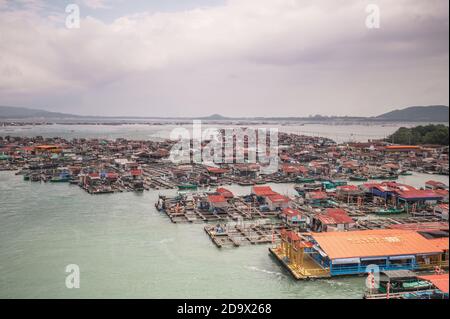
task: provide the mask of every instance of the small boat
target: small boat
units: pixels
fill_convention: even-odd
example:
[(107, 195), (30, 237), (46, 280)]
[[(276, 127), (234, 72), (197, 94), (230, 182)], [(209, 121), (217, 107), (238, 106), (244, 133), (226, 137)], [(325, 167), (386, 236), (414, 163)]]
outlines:
[(405, 212), (403, 208), (388, 208), (386, 209), (380, 209), (376, 211), (375, 212), (376, 215), (392, 215), (401, 214)]
[(332, 180), (332, 183), (336, 186), (343, 186), (347, 185), (347, 181), (341, 180)]
[(329, 181), (322, 181), (321, 183), (322, 187), (326, 190), (335, 189), (336, 187), (337, 186), (333, 183)]
[(315, 181), (315, 179), (313, 178), (301, 177), (297, 177), (296, 182), (297, 183), (314, 183)]
[(199, 185), (193, 184), (185, 183), (187, 184), (180, 184), (177, 186), (179, 190), (197, 190), (198, 186)]
[(391, 175), (387, 174), (385, 175), (374, 175), (370, 176), (370, 179), (377, 180), (397, 180), (399, 176), (397, 175)]
[(65, 182), (69, 182), (70, 180), (71, 179), (67, 176), (58, 176), (56, 177), (52, 177), (50, 180), (50, 182), (54, 183)]
[(385, 180), (397, 180), (399, 176), (397, 175), (387, 175), (382, 178)]
[(358, 175), (353, 175), (349, 177), (349, 180), (352, 181), (367, 181), (368, 179), (367, 177)]
[(248, 182), (243, 181), (236, 183), (240, 186), (252, 186), (255, 184), (252, 182)]

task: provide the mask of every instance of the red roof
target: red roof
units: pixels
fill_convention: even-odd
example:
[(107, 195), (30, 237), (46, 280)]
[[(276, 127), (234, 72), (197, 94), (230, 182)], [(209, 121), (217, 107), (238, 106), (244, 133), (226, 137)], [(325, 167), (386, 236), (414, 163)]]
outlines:
[(277, 194), (277, 193), (272, 190), (270, 186), (253, 186), (252, 190), (252, 194), (253, 193), (258, 196), (267, 196)]
[(323, 214), (317, 214), (315, 217), (320, 220), (322, 224), (329, 225), (337, 224), (333, 217)]
[(349, 216), (348, 215), (346, 211), (342, 209), (337, 209), (329, 208), (327, 209), (326, 210), (326, 215), (333, 218), (336, 222), (336, 224), (343, 224), (350, 223), (354, 223), (354, 220)]
[(419, 146), (407, 145), (392, 145), (384, 147), (389, 150), (396, 149), (420, 149), (420, 147)]
[(130, 172), (132, 176), (138, 176), (142, 175), (142, 170), (136, 169), (135, 170), (131, 170)]
[(294, 231), (284, 230), (285, 229), (281, 230), (281, 236), (286, 239), (290, 239), (292, 241), (299, 241), (301, 239), (299, 235), (295, 232)]
[(208, 195), (208, 202), (213, 203), (221, 203), (226, 202), (226, 198), (224, 196), (220, 195)]
[(208, 167), (206, 168), (208, 172), (218, 174), (222, 174), (227, 172), (227, 170), (222, 168), (214, 167)]
[(338, 186), (337, 185), (336, 190), (340, 191), (351, 192), (355, 191), (359, 191), (359, 188), (355, 185), (345, 185), (341, 186)]
[(428, 275), (418, 276), (418, 278), (423, 279), (429, 281), (437, 288), (444, 293), (449, 293), (449, 275), (448, 273), (446, 274), (438, 274)]
[(289, 198), (280, 194), (276, 193), (275, 194), (267, 196), (268, 199), (272, 202), (289, 202), (290, 200)]
[(301, 216), (301, 213), (298, 211), (291, 208), (285, 208), (284, 210), (283, 208), (282, 214), (287, 216), (288, 217), (292, 218), (293, 217), (297, 216)]
[(417, 199), (415, 198), (425, 199), (442, 198), (442, 195), (440, 195), (434, 191), (426, 190), (409, 190), (405, 191), (397, 191), (399, 197), (407, 199)]
[(444, 197), (448, 197), (449, 195), (449, 191), (447, 190), (441, 189), (437, 189), (433, 191), (435, 192), (435, 193)]
[(309, 198), (314, 199), (326, 199), (328, 196), (326, 192), (318, 191), (313, 191), (315, 192), (311, 192), (307, 193), (309, 197)]
[(339, 224), (345, 224), (354, 223), (354, 220), (350, 217), (348, 215), (346, 211), (342, 209), (333, 209), (329, 208), (331, 209), (326, 209), (325, 214), (320, 214), (316, 215), (319, 220), (324, 224), (330, 225)]
[(303, 174), (308, 172), (308, 169), (305, 167), (300, 165), (294, 164), (284, 164), (283, 166), (282, 164), (281, 170), (285, 173), (301, 173)]
[(425, 182), (426, 185), (430, 185), (434, 187), (438, 187), (447, 186), (443, 183), (438, 181), (430, 180)]
[(217, 188), (216, 192), (225, 197), (226, 198), (233, 198), (234, 196), (234, 194), (232, 192), (225, 188), (221, 187), (220, 187), (218, 188)]

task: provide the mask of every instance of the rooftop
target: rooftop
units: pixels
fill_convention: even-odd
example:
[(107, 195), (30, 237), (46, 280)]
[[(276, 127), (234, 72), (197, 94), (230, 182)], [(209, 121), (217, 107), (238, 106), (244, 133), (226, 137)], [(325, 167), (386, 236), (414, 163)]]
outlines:
[[(330, 259), (366, 257), (378, 257), (404, 255), (410, 255), (442, 252), (445, 245), (441, 240), (439, 243), (432, 240), (428, 240), (415, 231), (409, 230), (387, 229), (381, 229), (379, 230), (370, 230), (341, 232), (319, 233), (313, 233), (312, 236), (317, 242)], [(448, 238), (445, 244), (448, 250)]]

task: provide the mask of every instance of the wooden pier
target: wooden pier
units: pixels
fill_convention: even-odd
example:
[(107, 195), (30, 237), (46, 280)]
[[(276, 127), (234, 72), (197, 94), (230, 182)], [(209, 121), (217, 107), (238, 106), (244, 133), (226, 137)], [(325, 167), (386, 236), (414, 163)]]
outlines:
[(284, 227), (281, 223), (255, 224), (244, 223), (232, 225), (228, 224), (224, 225), (208, 225), (203, 228), (212, 241), (218, 248), (227, 247), (236, 247), (244, 245), (248, 245), (278, 243), (280, 240), (280, 230)]

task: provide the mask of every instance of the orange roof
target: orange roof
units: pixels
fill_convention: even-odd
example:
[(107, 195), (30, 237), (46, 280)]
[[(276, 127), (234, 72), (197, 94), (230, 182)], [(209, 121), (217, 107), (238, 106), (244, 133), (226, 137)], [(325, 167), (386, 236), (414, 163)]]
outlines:
[(207, 171), (211, 173), (214, 173), (219, 174), (226, 173), (228, 170), (222, 168), (216, 167), (206, 167)]
[(266, 198), (272, 202), (289, 202), (290, 200), (289, 198), (280, 194), (276, 193), (274, 194), (266, 196), (268, 197)]
[(387, 228), (394, 229), (406, 229), (418, 231), (430, 231), (445, 230), (449, 230), (449, 226), (448, 222), (423, 222), (421, 223), (412, 223), (398, 224), (388, 225)]
[(226, 198), (233, 198), (234, 196), (234, 194), (232, 192), (225, 188), (221, 187), (220, 187), (216, 189), (216, 192), (225, 197)]
[(434, 242), (425, 238), (418, 233), (410, 230), (386, 229), (372, 230), (341, 232), (315, 233), (311, 235), (317, 242), (323, 251), (327, 254), (330, 259), (368, 257), (406, 255), (433, 253), (437, 253), (442, 252), (442, 243)]
[(418, 278), (426, 280), (431, 282), (434, 286), (440, 290), (445, 293), (449, 293), (449, 274), (433, 274), (435, 275), (430, 275), (418, 276)]
[(387, 149), (420, 149), (420, 147), (419, 146), (409, 145), (391, 145), (389, 146), (384, 147)]
[(39, 145), (34, 147), (37, 149), (53, 149), (60, 148), (60, 146), (56, 145)]
[(441, 237), (443, 238), (427, 239), (434, 244), (437, 249), (439, 249), (443, 251), (445, 250), (449, 250), (449, 238), (447, 237)]
[(226, 202), (226, 198), (224, 196), (220, 195), (208, 195), (208, 201), (211, 203), (222, 203)]
[(270, 186), (253, 186), (252, 190), (252, 194), (253, 193), (258, 196), (268, 196), (278, 194), (272, 190)]

